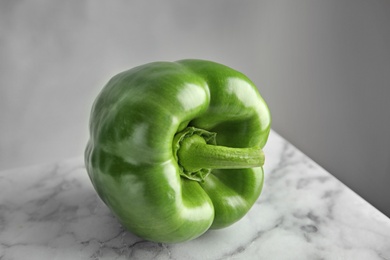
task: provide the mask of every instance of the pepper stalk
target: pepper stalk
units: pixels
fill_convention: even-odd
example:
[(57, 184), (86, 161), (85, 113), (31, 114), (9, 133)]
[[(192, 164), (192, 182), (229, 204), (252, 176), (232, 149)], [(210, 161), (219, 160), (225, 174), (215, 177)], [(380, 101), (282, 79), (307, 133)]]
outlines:
[(205, 130), (193, 127), (187, 127), (182, 131), (175, 135), (173, 149), (174, 156), (178, 163), (180, 168), (180, 175), (192, 180), (203, 182), (212, 169), (237, 169), (259, 167), (264, 165), (265, 158), (262, 149), (257, 147), (245, 148), (237, 148), (222, 146), (218, 146), (216, 143), (216, 133), (209, 132)]

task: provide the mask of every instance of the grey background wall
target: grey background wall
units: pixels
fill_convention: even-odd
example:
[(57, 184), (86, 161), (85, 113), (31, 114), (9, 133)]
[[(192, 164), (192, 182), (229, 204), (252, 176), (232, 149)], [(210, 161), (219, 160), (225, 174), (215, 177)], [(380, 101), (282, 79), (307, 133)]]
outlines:
[(70, 157), (81, 156), (88, 136), (87, 125), (90, 107), (99, 90), (113, 74), (140, 64), (157, 60), (175, 60), (185, 58), (201, 58), (221, 62), (244, 72), (256, 83), (271, 109), (274, 129), (380, 210), (390, 216), (390, 149), (390, 115), (390, 0), (330, 0), (326, 1), (288, 0), (235, 1), (231, 0), (199, 1), (174, 0), (166, 1), (91, 1), (7, 0), (0, 2), (0, 170), (4, 169), (54, 161)]

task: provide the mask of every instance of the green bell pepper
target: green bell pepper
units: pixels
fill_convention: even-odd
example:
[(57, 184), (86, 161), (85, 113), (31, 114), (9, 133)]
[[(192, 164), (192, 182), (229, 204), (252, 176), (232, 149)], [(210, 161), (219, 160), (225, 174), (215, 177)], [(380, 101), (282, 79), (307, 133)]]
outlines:
[(173, 243), (194, 239), (208, 230), (227, 227), (240, 219), (248, 212), (260, 195), (263, 184), (263, 170), (264, 156), (262, 149), (266, 143), (270, 130), (271, 119), (269, 109), (252, 82), (243, 74), (221, 64), (202, 60), (182, 60), (175, 62), (154, 62), (125, 71), (113, 77), (100, 92), (92, 108), (90, 120), (90, 138), (85, 151), (85, 165), (91, 181), (99, 196), (117, 217), (124, 227), (140, 237), (151, 241)]

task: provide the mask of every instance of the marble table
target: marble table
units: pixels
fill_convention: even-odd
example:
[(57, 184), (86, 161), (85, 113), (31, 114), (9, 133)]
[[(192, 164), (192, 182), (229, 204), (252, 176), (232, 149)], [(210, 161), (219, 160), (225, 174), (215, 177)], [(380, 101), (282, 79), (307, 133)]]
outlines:
[(266, 156), (265, 174), (266, 180), (262, 195), (248, 214), (240, 221), (226, 229), (210, 231), (195, 240), (179, 244), (166, 244), (147, 242), (124, 230), (108, 209), (97, 196), (89, 180), (81, 157), (49, 164), (0, 172), (0, 260), (19, 259), (167, 259), (300, 259), (348, 259), (359, 260), (390, 259), (390, 219), (376, 209), (276, 133), (272, 132), (265, 150)]

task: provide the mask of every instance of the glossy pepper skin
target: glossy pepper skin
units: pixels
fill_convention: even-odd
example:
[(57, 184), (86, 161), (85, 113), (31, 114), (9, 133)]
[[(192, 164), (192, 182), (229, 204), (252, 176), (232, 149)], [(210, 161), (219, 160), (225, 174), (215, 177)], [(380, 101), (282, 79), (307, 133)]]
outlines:
[(125, 71), (113, 77), (100, 92), (92, 108), (90, 120), (90, 138), (85, 151), (85, 162), (87, 171), (94, 187), (100, 197), (128, 230), (147, 240), (168, 243), (176, 243), (196, 238), (211, 228), (221, 228), (229, 226), (240, 219), (248, 212), (260, 195), (263, 184), (263, 170), (261, 166), (264, 160), (261, 150), (266, 143), (270, 130), (271, 119), (269, 109), (252, 82), (243, 74), (221, 64), (202, 60), (182, 60), (175, 62), (154, 62)]

